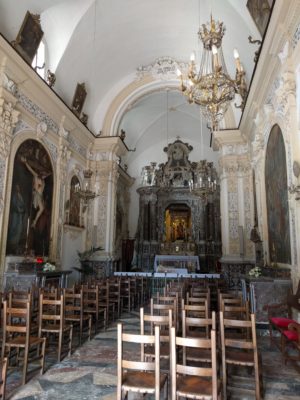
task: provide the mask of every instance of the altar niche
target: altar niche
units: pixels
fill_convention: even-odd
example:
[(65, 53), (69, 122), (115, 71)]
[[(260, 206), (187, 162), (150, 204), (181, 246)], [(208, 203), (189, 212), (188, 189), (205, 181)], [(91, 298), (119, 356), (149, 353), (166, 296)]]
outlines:
[(189, 153), (194, 149), (188, 143), (184, 143), (178, 139), (163, 149), (168, 158), (168, 162), (159, 164), (153, 162), (143, 167), (140, 185), (137, 190), (139, 197), (139, 217), (136, 235), (135, 246), (137, 266), (145, 271), (153, 271), (155, 255), (191, 256), (198, 257), (201, 265), (201, 272), (211, 272), (215, 271), (217, 261), (221, 256), (220, 194), (218, 185), (215, 191), (206, 198), (194, 192), (192, 183), (195, 171), (203, 161), (193, 162), (189, 161)]
[(188, 242), (191, 236), (191, 209), (185, 204), (172, 204), (168, 206), (165, 212), (165, 222), (166, 242), (170, 242), (183, 241)]

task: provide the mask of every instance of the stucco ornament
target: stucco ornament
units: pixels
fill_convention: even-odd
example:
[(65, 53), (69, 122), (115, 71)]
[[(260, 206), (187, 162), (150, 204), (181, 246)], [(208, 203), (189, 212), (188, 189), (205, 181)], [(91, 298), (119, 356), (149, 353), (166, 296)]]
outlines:
[(46, 135), (48, 128), (47, 124), (43, 121), (42, 121), (38, 123), (36, 128), (37, 138), (41, 139)]
[(20, 113), (19, 111), (15, 110), (11, 102), (6, 102), (2, 97), (0, 100), (0, 128), (4, 130), (5, 132), (10, 134), (16, 125), (18, 121), (18, 117)]

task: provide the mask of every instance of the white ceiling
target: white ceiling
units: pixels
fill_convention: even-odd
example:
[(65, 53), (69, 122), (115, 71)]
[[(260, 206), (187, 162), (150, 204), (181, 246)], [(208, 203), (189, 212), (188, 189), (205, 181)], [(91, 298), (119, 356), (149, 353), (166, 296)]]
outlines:
[[(188, 61), (191, 51), (196, 50), (198, 63), (200, 58), (200, 47), (197, 35), (199, 25), (208, 21), (211, 11), (215, 19), (220, 19), (227, 28), (223, 41), (223, 51), (228, 71), (233, 76), (235, 68), (232, 52), (237, 47), (246, 72), (247, 81), (250, 82), (254, 66), (253, 57), (257, 47), (248, 43), (248, 37), (261, 38), (246, 7), (246, 0), (82, 0), (0, 0), (0, 31), (10, 41), (15, 39), (27, 10), (35, 14), (40, 14), (44, 37), (47, 47), (47, 65), (56, 75), (57, 80), (54, 89), (64, 100), (67, 104), (71, 104), (77, 82), (85, 82), (88, 94), (83, 111), (89, 115), (89, 128), (97, 134), (102, 128), (103, 118), (107, 108), (115, 95), (134, 79), (136, 68), (153, 63), (159, 57), (168, 56), (178, 61)], [(188, 132), (193, 139), (199, 132), (199, 113), (196, 107), (187, 104), (181, 93), (173, 90), (169, 92), (170, 108), (166, 107), (166, 90), (159, 91), (137, 101), (123, 117), (120, 125), (126, 132), (126, 142), (130, 148), (139, 147), (148, 134), (153, 135), (153, 126), (165, 138), (166, 116), (168, 112), (170, 136), (188, 138)]]

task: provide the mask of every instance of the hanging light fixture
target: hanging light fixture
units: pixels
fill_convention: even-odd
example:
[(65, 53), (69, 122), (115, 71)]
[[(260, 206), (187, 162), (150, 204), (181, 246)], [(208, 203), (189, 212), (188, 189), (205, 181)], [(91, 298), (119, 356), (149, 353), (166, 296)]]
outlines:
[(185, 77), (179, 69), (177, 73), (181, 80), (180, 90), (187, 96), (189, 102), (199, 105), (202, 114), (206, 118), (211, 129), (216, 131), (219, 123), (223, 118), (231, 101), (235, 98), (235, 94), (241, 95), (241, 104), (237, 107), (243, 109), (247, 94), (247, 87), (245, 79), (245, 74), (236, 49), (234, 51), (234, 55), (236, 66), (236, 74), (235, 79), (231, 79), (227, 71), (223, 55), (222, 46), (222, 41), (225, 31), (225, 27), (222, 22), (213, 20), (212, 15), (210, 22), (202, 25), (199, 30), (198, 35), (203, 44), (203, 51), (199, 70), (197, 73), (195, 60), (196, 56), (193, 51), (187, 73)]
[(75, 191), (74, 194), (79, 197), (82, 202), (84, 207), (87, 207), (89, 202), (100, 195), (96, 193), (96, 191), (91, 191), (91, 178), (93, 173), (92, 170), (88, 169), (83, 171), (84, 179), (83, 186), (82, 190), (79, 185), (75, 187)]
[(208, 162), (207, 160), (200, 160), (199, 162), (195, 163), (194, 168), (194, 180), (190, 182), (190, 190), (195, 194), (207, 200), (208, 196), (216, 192), (217, 188), (217, 174), (212, 162)]
[(199, 196), (206, 201), (210, 194), (213, 194), (217, 189), (217, 173), (214, 167), (213, 162), (208, 162), (207, 160), (203, 159), (204, 155), (203, 125), (202, 114), (200, 114), (200, 135), (201, 143), (200, 141), (201, 161), (192, 163), (193, 179), (189, 183), (190, 191)]

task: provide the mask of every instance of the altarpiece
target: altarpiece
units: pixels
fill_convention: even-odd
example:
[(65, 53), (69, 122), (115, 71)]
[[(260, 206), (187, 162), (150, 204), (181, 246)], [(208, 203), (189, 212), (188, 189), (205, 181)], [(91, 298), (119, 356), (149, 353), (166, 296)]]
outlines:
[(189, 155), (193, 148), (188, 143), (184, 143), (178, 139), (163, 149), (169, 161), (158, 165), (154, 162), (142, 169), (141, 186), (136, 190), (139, 194), (139, 219), (136, 237), (136, 244), (137, 266), (145, 270), (152, 271), (154, 260), (156, 255), (198, 256), (201, 267), (201, 272), (215, 271), (217, 261), (221, 255), (220, 197), (219, 185), (216, 185), (215, 190), (206, 196), (201, 195), (193, 190), (193, 186), (197, 169), (204, 160), (198, 162), (190, 162)]

